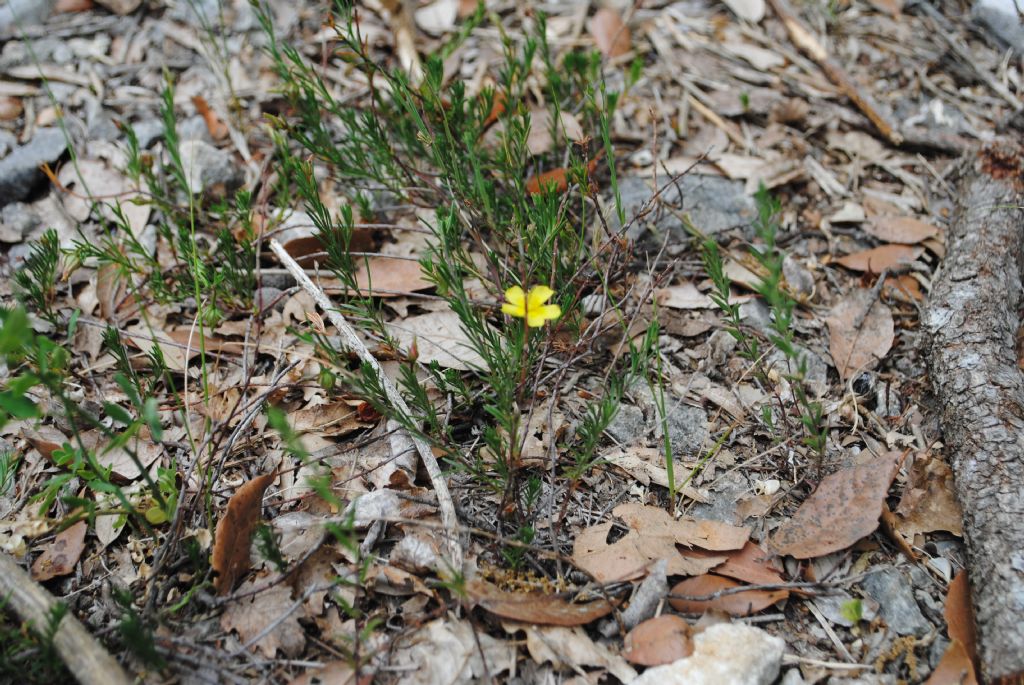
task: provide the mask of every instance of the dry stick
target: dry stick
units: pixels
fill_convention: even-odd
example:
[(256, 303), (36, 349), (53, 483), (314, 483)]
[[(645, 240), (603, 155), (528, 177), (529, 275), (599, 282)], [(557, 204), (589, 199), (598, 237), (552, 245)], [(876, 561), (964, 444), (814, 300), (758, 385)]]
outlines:
[[(130, 685), (133, 681), (117, 662), (71, 613), (67, 613), (62, 619), (53, 638), (54, 647), (71, 674), (83, 685)], [(57, 600), (30, 577), (8, 554), (0, 553), (0, 596), (14, 612), (24, 620), (30, 622), (36, 631), (43, 630), (47, 624), (50, 613)]]
[(826, 50), (794, 14), (788, 4), (787, 0), (768, 0), (773, 9), (785, 26), (792, 42), (816, 62), (829, 79), (843, 92), (893, 145), (900, 146), (904, 138), (887, 119), (878, 110), (871, 97), (860, 89), (842, 67), (830, 58)]
[[(323, 291), (311, 281), (304, 271), (275, 238), (269, 243), (272, 250), (300, 285), (326, 314), (331, 322), (341, 334), (347, 346), (373, 369), (390, 402), (405, 416), (412, 416), (411, 412), (401, 394), (351, 326), (337, 310)], [(453, 502), (439, 465), (429, 445), (422, 438), (411, 435), (414, 444), (426, 469), (437, 498), (440, 517), (447, 534), (447, 544), (453, 571), (457, 573), (462, 571), (463, 553), (457, 535), (458, 523)]]

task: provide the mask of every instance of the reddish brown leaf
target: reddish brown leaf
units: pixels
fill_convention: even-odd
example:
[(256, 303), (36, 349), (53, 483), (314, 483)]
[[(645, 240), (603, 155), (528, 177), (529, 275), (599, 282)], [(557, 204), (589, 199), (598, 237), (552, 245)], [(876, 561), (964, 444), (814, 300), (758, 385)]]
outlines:
[(627, 634), (624, 641), (624, 658), (633, 663), (648, 666), (654, 666), (670, 663), (688, 656), (693, 653), (692, 629), (688, 622), (680, 616), (666, 614), (640, 623)]
[(856, 288), (834, 307), (826, 320), (830, 335), (830, 351), (837, 370), (844, 381), (864, 371), (875, 367), (891, 348), (895, 338), (895, 328), (891, 310), (868, 290)]
[(948, 588), (944, 613), (949, 638), (960, 643), (971, 661), (976, 665), (978, 664), (976, 625), (971, 597), (969, 578), (967, 571), (963, 571), (954, 577)]
[(486, 130), (488, 128), (497, 121), (500, 116), (506, 111), (506, 96), (504, 91), (500, 90), (495, 90), (493, 94), (492, 105), (491, 109), (488, 115), (482, 125), (482, 129)]
[(773, 562), (773, 555), (752, 541), (748, 541), (740, 551), (725, 552), (728, 556), (727, 561), (713, 570), (715, 574), (754, 584), (775, 584), (785, 582), (778, 567)]
[(255, 477), (238, 488), (228, 503), (226, 512), (217, 525), (212, 557), (212, 567), (215, 572), (214, 585), (220, 595), (229, 593), (238, 579), (250, 568), (250, 548), (252, 536), (261, 516), (263, 494), (276, 476), (276, 472)]
[(612, 513), (643, 535), (664, 535), (672, 538), (677, 545), (694, 546), (713, 551), (733, 550), (742, 548), (750, 534), (750, 529), (713, 520), (685, 517), (675, 520), (662, 508), (633, 503), (628, 503), (617, 506)]
[[(568, 187), (568, 179), (567, 175), (568, 171), (565, 167), (560, 167), (529, 178), (526, 183), (526, 190), (528, 194), (538, 194), (547, 189), (552, 185), (557, 193), (562, 193), (566, 191)], [(599, 156), (588, 162), (587, 166), (588, 174), (593, 174), (596, 168)]]
[(892, 299), (907, 303), (922, 302), (924, 297), (920, 284), (916, 278), (909, 274), (901, 274), (897, 276), (887, 278), (882, 288), (882, 293), (885, 298)]
[(192, 101), (197, 111), (202, 117), (213, 140), (218, 141), (225, 139), (229, 133), (228, 127), (224, 123), (212, 109), (202, 95), (196, 95), (192, 97)]
[(817, 557), (846, 548), (876, 530), (888, 490), (901, 459), (901, 452), (891, 451), (883, 454), (868, 463), (843, 469), (825, 477), (814, 492), (808, 497), (791, 518), (783, 523), (768, 544), (776, 553), (789, 555), (802, 559)]
[(957, 640), (953, 640), (949, 645), (941, 660), (924, 685), (978, 685), (974, 667), (965, 647)]
[(8, 121), (16, 119), (23, 113), (24, 109), (21, 99), (10, 96), (2, 96), (0, 99), (0, 121)]
[(722, 595), (709, 600), (687, 599), (680, 597), (704, 597), (725, 590), (742, 587), (742, 583), (714, 574), (707, 574), (684, 580), (672, 588), (669, 603), (678, 611), (691, 614), (699, 614), (709, 610), (723, 611), (733, 616), (746, 616), (760, 611), (788, 597), (789, 593), (785, 590), (768, 591), (764, 590), (751, 590)]
[(603, 599), (584, 603), (571, 603), (558, 597), (536, 593), (515, 593), (503, 591), (491, 584), (480, 580), (473, 580), (466, 584), (466, 591), (472, 605), (481, 607), (491, 613), (504, 618), (534, 624), (565, 626), (569, 627), (587, 624), (610, 613), (615, 606)]
[(88, 524), (84, 521), (79, 521), (56, 535), (54, 539), (33, 564), (31, 570), (31, 577), (40, 582), (45, 581), (57, 576), (67, 575), (72, 572), (85, 547), (85, 538)]
[(552, 185), (557, 193), (563, 193), (568, 189), (567, 169), (563, 167), (560, 167), (529, 178), (526, 183), (526, 189), (528, 194), (538, 194)]
[(601, 8), (595, 14), (590, 23), (589, 29), (597, 47), (604, 56), (614, 58), (628, 53), (631, 48), (631, 37), (630, 32), (616, 11), (609, 8)]
[(52, 461), (52, 456), (53, 452), (60, 448), (68, 439), (63, 433), (53, 426), (46, 425), (42, 425), (36, 430), (25, 428), (21, 429), (21, 435), (28, 440), (30, 444), (44, 456)]
[(894, 244), (889, 244), (855, 253), (838, 258), (835, 262), (853, 271), (876, 273), (880, 273), (884, 270), (911, 263), (921, 255), (923, 251), (922, 247)]
[(875, 217), (863, 225), (865, 232), (889, 243), (916, 244), (940, 234), (940, 230), (933, 225), (911, 217), (904, 217), (884, 215)]
[(53, 14), (68, 13), (74, 13), (86, 11), (91, 9), (95, 6), (92, 0), (57, 0), (53, 8)]

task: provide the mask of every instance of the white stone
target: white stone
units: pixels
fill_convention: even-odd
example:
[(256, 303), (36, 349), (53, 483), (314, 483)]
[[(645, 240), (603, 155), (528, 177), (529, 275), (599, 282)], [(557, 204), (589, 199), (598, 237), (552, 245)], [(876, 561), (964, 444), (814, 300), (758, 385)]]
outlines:
[(724, 623), (712, 626), (694, 637), (694, 651), (692, 655), (669, 664), (649, 669), (633, 681), (632, 685), (769, 685), (778, 677), (785, 645), (784, 641), (758, 628), (741, 624)]

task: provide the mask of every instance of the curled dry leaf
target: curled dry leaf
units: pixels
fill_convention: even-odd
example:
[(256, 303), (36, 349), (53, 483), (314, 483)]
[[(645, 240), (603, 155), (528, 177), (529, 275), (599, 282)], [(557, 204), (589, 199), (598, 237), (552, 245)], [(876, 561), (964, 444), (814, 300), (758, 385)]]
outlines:
[(693, 653), (692, 628), (687, 621), (680, 616), (667, 614), (647, 620), (638, 625), (625, 636), (623, 657), (632, 663), (648, 666), (655, 666), (673, 662)]
[[(560, 167), (535, 176), (530, 177), (526, 182), (525, 186), (528, 194), (538, 194), (550, 187), (554, 187), (556, 193), (564, 193), (568, 188), (568, 170), (564, 167)], [(588, 174), (593, 174), (597, 166), (598, 159), (596, 158), (589, 161), (587, 165)]]
[(714, 574), (706, 574), (684, 580), (672, 588), (669, 600), (671, 606), (681, 612), (691, 614), (701, 614), (709, 610), (723, 611), (733, 616), (746, 616), (763, 610), (789, 597), (788, 590), (763, 590), (755, 589), (718, 596), (711, 599), (698, 599), (726, 590), (743, 587), (742, 583)]
[(275, 478), (276, 472), (255, 477), (238, 488), (228, 503), (226, 512), (217, 524), (212, 559), (212, 567), (215, 572), (214, 585), (219, 595), (228, 594), (236, 582), (250, 567), (250, 548), (252, 535), (260, 519), (263, 493)]
[(774, 552), (802, 559), (817, 557), (847, 548), (876, 529), (884, 506), (887, 493), (901, 460), (901, 452), (891, 451), (880, 455), (869, 463), (843, 469), (825, 477), (814, 492), (807, 498), (794, 514), (779, 527), (768, 545)]
[(886, 216), (877, 216), (863, 226), (865, 232), (888, 243), (916, 244), (939, 235), (940, 231), (936, 226), (911, 217)]
[(192, 100), (197, 112), (203, 119), (211, 138), (215, 141), (220, 141), (226, 139), (230, 131), (227, 126), (213, 110), (202, 95), (194, 95)]
[(968, 573), (963, 571), (954, 577), (948, 588), (944, 613), (949, 638), (960, 643), (973, 663), (977, 666), (979, 662), (977, 651), (977, 640), (975, 619), (971, 597), (971, 592)]
[(962, 512), (953, 489), (953, 474), (949, 466), (943, 461), (931, 455), (918, 455), (909, 471), (908, 480), (902, 497), (895, 511), (897, 515), (895, 526), (903, 534), (911, 537), (916, 534), (943, 530), (962, 537)]
[(628, 28), (615, 10), (608, 8), (601, 8), (596, 12), (589, 25), (589, 30), (594, 39), (596, 45), (604, 56), (612, 58), (621, 56), (629, 52), (631, 48), (631, 36)]
[(873, 368), (890, 350), (895, 339), (895, 329), (891, 310), (868, 290), (856, 289), (834, 307), (826, 320), (830, 335), (830, 352), (840, 377), (845, 381), (865, 370)]
[(584, 603), (572, 603), (558, 597), (536, 593), (515, 593), (502, 591), (495, 586), (482, 580), (474, 579), (467, 583), (466, 590), (470, 603), (498, 616), (525, 623), (564, 626), (568, 627), (587, 624), (610, 613), (614, 607), (609, 601), (602, 599)]
[(33, 564), (31, 570), (32, 579), (42, 582), (58, 576), (66, 575), (72, 572), (85, 547), (85, 538), (88, 524), (84, 521), (79, 521), (56, 535), (54, 539)]
[(947, 648), (942, 658), (924, 685), (977, 685), (978, 682), (974, 667), (965, 647), (957, 640), (953, 640)]
[(847, 255), (834, 261), (839, 264), (853, 271), (873, 273), (880, 273), (884, 270), (911, 263), (923, 254), (924, 250), (920, 247), (897, 244), (889, 244)]
[(387, 325), (389, 332), (405, 351), (412, 351), (414, 344), (417, 351), (417, 358), (423, 365), (436, 360), (441, 367), (467, 371), (484, 367), (484, 360), (472, 345), (471, 341), (463, 329), (461, 321), (456, 313), (450, 310), (445, 310), (411, 317)]

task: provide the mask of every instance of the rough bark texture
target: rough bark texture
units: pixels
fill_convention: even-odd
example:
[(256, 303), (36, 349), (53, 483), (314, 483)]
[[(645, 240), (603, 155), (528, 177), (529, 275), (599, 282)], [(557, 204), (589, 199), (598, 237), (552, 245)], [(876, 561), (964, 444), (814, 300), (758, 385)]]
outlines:
[[(83, 685), (130, 685), (132, 681), (117, 662), (92, 636), (70, 612), (62, 619), (54, 636), (53, 644), (68, 670)], [(13, 559), (4, 553), (0, 553), (0, 597), (6, 598), (9, 608), (25, 621), (30, 621), (37, 630), (47, 625), (47, 617), (56, 600), (41, 586), (32, 580)]]
[(1022, 292), (1021, 272), (1024, 256), (1024, 151), (1011, 143), (985, 148), (966, 166), (961, 179), (958, 210), (948, 241), (948, 255), (937, 277), (922, 321), (932, 336), (929, 365), (932, 384), (941, 405), (945, 441), (951, 452), (958, 496), (964, 510), (964, 531), (970, 565), (970, 576), (979, 632), (979, 649), (986, 682), (1013, 681), (1024, 675), (1024, 377), (1018, 367), (1015, 346)]

